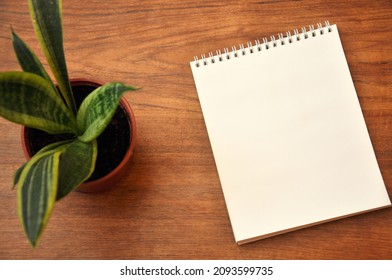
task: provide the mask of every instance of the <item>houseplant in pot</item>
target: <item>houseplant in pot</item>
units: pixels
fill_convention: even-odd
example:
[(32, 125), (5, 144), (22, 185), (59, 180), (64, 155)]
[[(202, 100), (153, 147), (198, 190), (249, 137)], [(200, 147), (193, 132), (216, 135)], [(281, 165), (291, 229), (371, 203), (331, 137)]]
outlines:
[[(135, 135), (135, 123), (133, 114), (122, 95), (126, 92), (137, 88), (116, 82), (101, 85), (95, 82), (83, 82), (75, 79), (71, 85), (68, 75), (63, 48), (61, 6), (61, 0), (29, 0), (29, 8), (34, 28), (42, 49), (55, 78), (57, 86), (53, 82), (37, 57), (20, 37), (12, 29), (12, 37), (15, 53), (23, 71), (0, 72), (0, 116), (24, 126), (22, 137), (25, 153), (30, 159), (15, 172), (14, 186), (17, 190), (17, 204), (19, 217), (31, 245), (35, 247), (52, 211), (55, 202), (81, 186), (86, 191), (93, 191), (97, 186), (96, 182), (101, 182), (103, 177), (109, 179), (109, 185), (113, 180), (111, 174), (94, 174), (99, 167), (99, 162), (104, 162), (110, 151), (106, 152), (105, 138), (118, 139), (115, 131), (123, 131), (123, 128), (116, 129), (118, 123), (125, 119), (128, 127), (127, 147), (118, 164), (122, 165), (132, 152)], [(120, 167), (114, 166), (103, 172), (120, 171)], [(94, 181), (84, 184), (93, 174)]]

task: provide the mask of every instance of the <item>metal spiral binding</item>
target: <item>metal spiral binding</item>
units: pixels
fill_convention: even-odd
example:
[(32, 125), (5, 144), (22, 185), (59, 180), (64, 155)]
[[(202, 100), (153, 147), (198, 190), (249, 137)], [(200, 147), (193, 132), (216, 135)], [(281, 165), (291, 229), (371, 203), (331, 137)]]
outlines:
[(308, 31), (305, 26), (301, 28), (301, 32), (296, 29), (293, 30), (294, 34), (292, 35), (290, 31), (286, 31), (286, 36), (283, 35), (283, 33), (279, 33), (277, 39), (273, 34), (269, 40), (266, 36), (262, 40), (255, 40), (253, 45), (252, 41), (247, 42), (246, 48), (243, 43), (239, 45), (239, 50), (233, 45), (230, 51), (229, 48), (224, 48), (222, 54), (221, 50), (216, 50), (215, 56), (212, 51), (208, 53), (208, 57), (203, 53), (200, 60), (198, 56), (194, 56), (194, 59), (196, 67), (205, 66), (226, 60), (255, 53), (264, 50), (268, 50), (279, 46), (283, 46), (287, 44), (291, 44), (297, 41), (310, 38), (309, 36), (314, 37), (325, 34), (325, 31), (332, 32), (332, 28), (329, 21), (325, 21), (324, 28), (322, 23), (317, 23), (317, 29), (313, 25), (309, 25)]

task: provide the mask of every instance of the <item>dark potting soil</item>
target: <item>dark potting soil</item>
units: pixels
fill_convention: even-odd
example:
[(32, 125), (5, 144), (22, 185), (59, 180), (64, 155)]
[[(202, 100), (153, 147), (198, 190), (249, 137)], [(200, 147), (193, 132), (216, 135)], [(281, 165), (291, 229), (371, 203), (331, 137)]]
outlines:
[[(86, 182), (96, 180), (108, 174), (118, 166), (124, 157), (126, 153), (131, 141), (130, 137), (132, 128), (129, 118), (120, 104), (113, 117), (111, 122), (104, 131), (97, 139), (98, 149), (98, 153), (94, 172)], [(71, 139), (75, 136), (71, 134), (49, 134), (40, 130), (31, 128), (27, 128), (26, 131), (27, 136), (30, 141), (30, 145), (28, 149), (30, 155), (33, 155), (41, 149), (49, 144), (60, 141)], [(96, 88), (94, 86), (86, 85), (73, 87), (76, 105), (78, 108), (86, 96)]]

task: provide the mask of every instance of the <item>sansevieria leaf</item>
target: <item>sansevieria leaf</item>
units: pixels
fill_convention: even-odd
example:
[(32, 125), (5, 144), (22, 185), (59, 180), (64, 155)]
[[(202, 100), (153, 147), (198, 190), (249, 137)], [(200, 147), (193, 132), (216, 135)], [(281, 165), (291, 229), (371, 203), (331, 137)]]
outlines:
[(8, 120), (30, 127), (40, 129), (49, 133), (53, 133), (76, 132), (75, 121), (57, 93), (48, 81), (41, 77), (35, 74), (24, 72), (2, 72), (0, 75), (0, 115)]
[(59, 184), (58, 189), (57, 196), (57, 200), (62, 198), (75, 189), (82, 183), (89, 178), (94, 170), (97, 156), (97, 142), (96, 140), (86, 143), (80, 141), (76, 139), (72, 143), (68, 145), (61, 157), (60, 164)]
[(85, 98), (81, 105), (77, 114), (77, 124), (80, 135), (78, 139), (84, 142), (89, 142), (98, 137), (104, 130), (110, 122), (117, 108), (122, 95), (127, 91), (132, 90), (136, 90), (136, 88), (131, 86), (127, 86), (121, 83), (109, 83), (96, 89)]
[[(61, 152), (65, 151), (66, 147), (73, 141), (71, 140), (63, 140), (65, 141), (61, 141), (50, 144), (44, 147), (36, 153), (36, 156), (45, 153), (49, 151), (53, 151), (53, 152), (57, 151), (61, 151)], [(16, 187), (17, 184), (19, 180), (21, 174), (23, 170), (26, 166), (28, 162), (26, 162), (26, 163), (19, 167), (16, 171), (14, 175), (13, 186), (14, 184), (13, 188)]]
[(50, 67), (58, 83), (61, 92), (66, 102), (69, 109), (76, 115), (76, 106), (73, 97), (68, 75), (64, 51), (63, 43), (61, 7), (62, 1), (60, 0), (29, 0), (29, 6), (30, 12), (33, 22), (34, 28)]
[(21, 174), (17, 185), (18, 191), (18, 213), (22, 224), (29, 240), (33, 247), (35, 247), (52, 211), (54, 203), (56, 199), (58, 181), (59, 163), (61, 152), (52, 152), (50, 151), (33, 157), (27, 164)]
[(22, 164), (16, 171), (15, 171), (13, 179), (13, 185), (12, 189), (14, 189), (16, 186), (20, 178), (20, 176), (27, 163)]
[(42, 65), (38, 58), (22, 39), (12, 30), (12, 40), (15, 53), (17, 57), (19, 63), (23, 71), (36, 74), (44, 78), (54, 87), (53, 83), (48, 74)]

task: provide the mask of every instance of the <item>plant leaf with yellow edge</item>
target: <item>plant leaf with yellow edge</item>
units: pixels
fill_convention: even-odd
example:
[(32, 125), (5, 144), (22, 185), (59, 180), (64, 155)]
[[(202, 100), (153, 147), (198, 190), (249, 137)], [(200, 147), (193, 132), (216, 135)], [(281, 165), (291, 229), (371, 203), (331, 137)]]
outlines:
[(62, 14), (61, 16), (62, 0), (29, 0), (29, 7), (35, 31), (50, 67), (57, 81), (63, 97), (64, 98), (69, 109), (76, 115), (76, 106), (73, 97), (68, 75), (63, 45)]
[(88, 179), (91, 175), (95, 168), (95, 164), (97, 156), (97, 141), (95, 140), (85, 143), (76, 139), (72, 143), (67, 146), (64, 152), (61, 157), (60, 162), (60, 169), (58, 191), (57, 196), (57, 200), (62, 198), (75, 189), (82, 183)]
[(78, 139), (84, 142), (88, 142), (97, 138), (105, 129), (110, 122), (117, 108), (123, 94), (127, 91), (136, 90), (137, 88), (114, 82), (115, 83), (109, 83), (96, 89), (85, 98), (80, 107), (76, 119), (79, 135)]
[[(50, 144), (44, 147), (35, 154), (37, 155), (50, 151), (56, 152), (54, 150), (63, 152), (66, 148), (72, 141), (73, 140), (63, 140), (65, 141), (61, 141)], [(27, 164), (29, 162), (26, 162), (17, 169), (14, 175), (13, 182), (13, 188), (15, 188), (19, 180), (21, 174), (24, 168)]]
[(40, 237), (42, 232), (46, 225), (52, 211), (54, 203), (56, 199), (58, 183), (59, 164), (61, 152), (55, 152), (49, 151), (33, 157), (26, 165), (21, 174), (17, 186), (18, 190), (17, 199), (19, 217), (24, 228), (26, 234), (32, 246), (35, 247)]
[(1, 116), (13, 122), (45, 131), (52, 134), (57, 133), (76, 133), (76, 127), (75, 120), (72, 116), (60, 97), (49, 82), (40, 76), (32, 73), (22, 72), (2, 72), (0, 75), (0, 116)]

